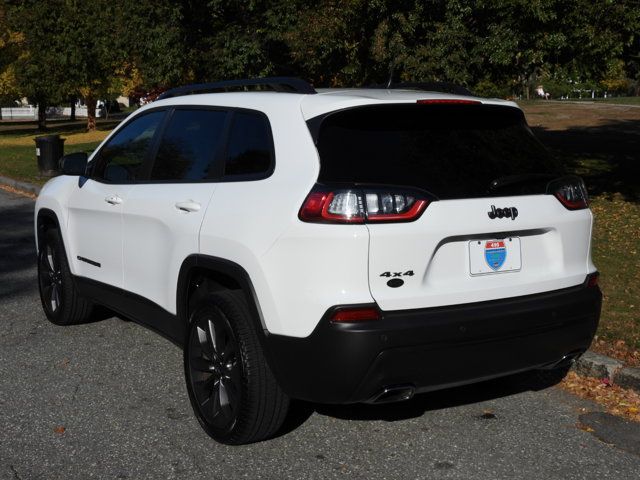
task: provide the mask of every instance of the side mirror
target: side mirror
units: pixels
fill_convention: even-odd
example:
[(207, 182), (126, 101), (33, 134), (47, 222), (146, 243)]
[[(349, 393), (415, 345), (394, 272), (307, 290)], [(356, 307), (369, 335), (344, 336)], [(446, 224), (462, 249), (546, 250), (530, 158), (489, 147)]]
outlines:
[(64, 155), (60, 160), (60, 170), (63, 175), (80, 176), (85, 175), (88, 161), (88, 155), (84, 152), (77, 152)]

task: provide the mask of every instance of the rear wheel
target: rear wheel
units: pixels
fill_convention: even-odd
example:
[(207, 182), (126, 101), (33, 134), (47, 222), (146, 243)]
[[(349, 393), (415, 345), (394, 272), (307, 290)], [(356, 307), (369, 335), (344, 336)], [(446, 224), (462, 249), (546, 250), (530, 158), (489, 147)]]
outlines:
[(67, 259), (60, 235), (59, 230), (51, 228), (46, 231), (40, 247), (38, 259), (38, 274), (39, 288), (42, 305), (47, 318), (53, 323), (59, 325), (70, 325), (84, 322), (89, 318), (92, 310), (92, 303), (79, 295), (76, 289), (68, 264)]
[(193, 409), (199, 422), (205, 431), (218, 442), (229, 444), (241, 444), (259, 441), (273, 436), (281, 426), (288, 411), (289, 399), (281, 390), (266, 363), (243, 293), (239, 291), (224, 291), (205, 295), (196, 302), (191, 319), (187, 341), (184, 351), (184, 363), (187, 388)]

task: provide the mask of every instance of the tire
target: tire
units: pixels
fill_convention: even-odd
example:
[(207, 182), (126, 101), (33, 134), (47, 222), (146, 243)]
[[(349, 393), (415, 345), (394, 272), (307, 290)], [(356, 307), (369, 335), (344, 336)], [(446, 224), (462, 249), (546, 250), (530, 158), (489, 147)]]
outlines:
[(275, 435), (282, 425), (288, 413), (289, 399), (281, 390), (266, 362), (244, 295), (241, 291), (227, 291), (204, 294), (197, 300), (192, 314), (184, 352), (184, 364), (187, 389), (195, 415), (205, 432), (218, 442), (231, 445), (251, 443), (267, 439)]
[(60, 234), (56, 228), (46, 230), (38, 255), (38, 280), (40, 296), (44, 312), (49, 321), (57, 325), (69, 325), (83, 323), (89, 319), (93, 307), (92, 303), (78, 294), (69, 267), (65, 251)]

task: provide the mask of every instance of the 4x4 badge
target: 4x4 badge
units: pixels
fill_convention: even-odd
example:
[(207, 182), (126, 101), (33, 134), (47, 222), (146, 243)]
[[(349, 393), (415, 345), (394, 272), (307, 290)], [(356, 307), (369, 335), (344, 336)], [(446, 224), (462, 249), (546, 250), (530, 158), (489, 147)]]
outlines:
[(518, 215), (518, 211), (516, 207), (497, 208), (492, 204), (491, 210), (487, 213), (490, 219), (501, 218), (511, 218), (513, 221)]

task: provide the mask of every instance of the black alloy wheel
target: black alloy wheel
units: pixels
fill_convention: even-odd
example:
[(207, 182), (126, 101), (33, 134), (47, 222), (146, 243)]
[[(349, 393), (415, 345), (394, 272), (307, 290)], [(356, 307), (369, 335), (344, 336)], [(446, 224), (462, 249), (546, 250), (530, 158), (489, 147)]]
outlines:
[(42, 306), (47, 317), (52, 323), (59, 325), (71, 325), (85, 322), (91, 318), (93, 307), (93, 303), (80, 295), (77, 290), (67, 260), (66, 254), (59, 231), (53, 227), (41, 233), (38, 257), (38, 282)]
[(237, 340), (228, 320), (224, 315), (205, 314), (197, 317), (190, 333), (188, 362), (191, 386), (199, 409), (208, 424), (221, 433), (227, 432), (235, 425), (242, 393), (242, 363), (240, 357)]
[(197, 292), (191, 302), (192, 312), (184, 352), (184, 364), (187, 389), (196, 418), (206, 433), (218, 442), (233, 445), (250, 443), (272, 438), (279, 430), (288, 414), (290, 399), (281, 389), (266, 361), (258, 335), (259, 328), (249, 308), (245, 294), (239, 290), (225, 290), (209, 293), (205, 291)]
[(43, 305), (47, 314), (55, 317), (62, 307), (64, 295), (64, 289), (62, 273), (60, 262), (55, 248), (48, 242), (41, 251), (39, 258), (39, 282)]

